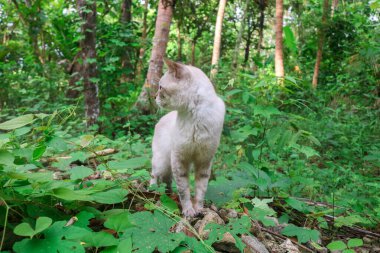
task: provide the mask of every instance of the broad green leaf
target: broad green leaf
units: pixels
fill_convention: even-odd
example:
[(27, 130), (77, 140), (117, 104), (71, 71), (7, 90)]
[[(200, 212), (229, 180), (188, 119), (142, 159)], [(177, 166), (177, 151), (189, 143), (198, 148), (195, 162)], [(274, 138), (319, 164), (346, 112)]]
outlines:
[(352, 249), (346, 249), (341, 252), (343, 253), (356, 253), (356, 251)]
[(34, 117), (33, 114), (29, 114), (21, 116), (20, 116), (5, 122), (1, 123), (0, 124), (0, 130), (11, 130), (19, 128), (29, 124), (33, 122)]
[(80, 144), (82, 147), (86, 147), (91, 143), (94, 138), (94, 136), (92, 135), (83, 135), (85, 136), (81, 136), (80, 140)]
[(40, 145), (39, 145), (34, 149), (33, 154), (33, 160), (37, 160), (45, 153), (46, 149), (46, 145), (44, 143)]
[(30, 225), (29, 223), (22, 223), (18, 225), (14, 228), (14, 234), (22, 236), (26, 236), (33, 237), (35, 235), (35, 231), (34, 230)]
[(341, 216), (336, 218), (335, 221), (334, 225), (337, 227), (347, 226), (351, 226), (361, 222), (364, 220), (358, 215), (351, 215), (349, 216), (345, 216), (347, 217)]
[(164, 194), (165, 195), (161, 195), (160, 200), (163, 206), (167, 208), (170, 212), (177, 213), (179, 213), (179, 209), (177, 203), (169, 197), (168, 196)]
[(265, 106), (257, 105), (255, 106), (254, 107), (254, 114), (257, 115), (261, 115), (266, 118), (270, 118), (273, 115), (280, 115), (281, 113), (278, 109), (272, 106)]
[(76, 191), (66, 188), (60, 187), (62, 188), (59, 188), (53, 189), (53, 191), (51, 195), (55, 196), (55, 197), (70, 201), (80, 200), (85, 201), (89, 201), (93, 198), (88, 195), (84, 195), (84, 191)]
[(236, 245), (240, 250), (242, 253), (246, 246), (241, 240), (239, 236), (239, 235), (244, 234), (248, 234), (251, 227), (251, 221), (249, 217), (247, 216), (242, 216), (241, 218), (237, 219), (230, 219), (229, 223), (225, 225), (221, 225), (214, 223), (210, 223), (206, 225), (205, 229), (209, 229), (210, 231), (208, 238), (205, 242), (209, 245), (211, 245), (215, 242), (222, 240), (224, 234), (228, 232), (233, 236), (236, 241)]
[(98, 248), (101, 247), (105, 247), (109, 246), (118, 245), (118, 240), (112, 235), (108, 233), (102, 231), (100, 232), (92, 232), (86, 235), (82, 238), (83, 242), (85, 242), (85, 247), (94, 247)]
[(292, 31), (290, 26), (284, 26), (283, 29), (285, 37), (284, 40), (284, 44), (289, 48), (292, 53), (296, 53), (297, 51), (297, 46), (295, 37)]
[(351, 248), (363, 246), (363, 241), (362, 239), (354, 238), (352, 239), (350, 239), (347, 243), (348, 248)]
[(95, 172), (92, 169), (84, 166), (78, 166), (74, 167), (69, 171), (70, 177), (73, 180), (82, 179), (89, 176), (90, 175), (91, 175)]
[(298, 227), (292, 224), (291, 224), (287, 226), (280, 232), (284, 235), (289, 236), (296, 236), (298, 240), (298, 242), (303, 243), (305, 243), (311, 240), (316, 241), (318, 241), (320, 235), (319, 231), (315, 230), (308, 229), (306, 228)]
[(129, 218), (130, 214), (128, 211), (125, 211), (125, 212), (113, 215), (108, 218), (104, 224), (105, 227), (112, 229), (118, 232), (122, 232), (126, 229), (134, 226), (133, 225), (132, 223), (131, 223)]
[(294, 198), (288, 197), (290, 198), (285, 199), (285, 202), (293, 208), (303, 213), (309, 213), (311, 212), (311, 208), (306, 204), (305, 203)]
[(340, 241), (334, 241), (330, 243), (327, 246), (328, 249), (333, 251), (334, 250), (343, 250), (347, 248), (346, 244), (344, 242)]
[(30, 132), (31, 131), (31, 127), (23, 127), (18, 129), (17, 128), (14, 132), (14, 135), (17, 136), (21, 136)]
[(115, 246), (108, 247), (101, 252), (102, 253), (132, 253), (132, 248), (133, 250), (132, 243), (132, 238), (130, 237), (124, 239), (120, 239), (119, 245)]
[[(56, 222), (47, 229), (43, 231), (45, 239), (25, 239), (14, 244), (13, 249), (16, 253), (22, 253), (26, 252), (31, 253), (50, 253), (54, 252), (65, 253), (85, 253), (84, 249), (79, 238), (83, 236), (87, 231), (77, 227), (73, 226), (69, 227), (65, 227), (65, 221)], [(81, 235), (77, 239), (73, 239), (72, 235)], [(69, 239), (70, 235), (72, 237)]]
[(49, 227), (52, 223), (52, 219), (48, 217), (39, 217), (39, 219), (38, 217), (36, 221), (35, 232), (36, 234), (41, 232)]
[(185, 239), (185, 235), (182, 233), (171, 233), (170, 228), (177, 222), (172, 219), (166, 216), (162, 213), (156, 210), (153, 214), (150, 212), (138, 212), (131, 215), (131, 221), (135, 226), (126, 230), (124, 236), (132, 236), (133, 248), (134, 252), (145, 253), (151, 253), (156, 249), (160, 252), (169, 252), (175, 249)]
[(11, 153), (7, 150), (0, 150), (0, 164), (9, 165), (13, 165), (14, 159), (14, 157), (12, 153)]
[(150, 160), (146, 157), (135, 157), (137, 158), (132, 158), (127, 160), (121, 161), (112, 161), (108, 163), (108, 167), (112, 170), (116, 170), (121, 171), (131, 169), (135, 169), (143, 167), (148, 164)]
[(126, 199), (126, 194), (127, 196), (128, 192), (126, 189), (118, 188), (120, 189), (113, 189), (103, 192), (98, 192), (91, 195), (94, 201), (104, 204), (114, 204), (122, 202)]

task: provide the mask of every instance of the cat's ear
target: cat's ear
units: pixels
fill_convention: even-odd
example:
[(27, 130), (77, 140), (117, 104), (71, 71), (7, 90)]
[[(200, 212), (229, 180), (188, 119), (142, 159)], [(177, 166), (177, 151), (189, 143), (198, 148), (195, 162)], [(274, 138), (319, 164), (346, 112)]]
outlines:
[(171, 73), (175, 78), (179, 79), (183, 78), (186, 71), (184, 65), (181, 64), (173, 61), (166, 58), (164, 58), (164, 61), (168, 68), (169, 73)]

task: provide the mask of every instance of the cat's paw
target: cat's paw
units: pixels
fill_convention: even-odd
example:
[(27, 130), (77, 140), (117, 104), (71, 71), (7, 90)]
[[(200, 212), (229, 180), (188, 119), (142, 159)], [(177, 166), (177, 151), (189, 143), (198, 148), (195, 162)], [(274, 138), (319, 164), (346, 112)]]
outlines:
[(192, 206), (191, 207), (185, 208), (182, 210), (183, 215), (186, 217), (192, 217), (196, 216), (197, 213)]

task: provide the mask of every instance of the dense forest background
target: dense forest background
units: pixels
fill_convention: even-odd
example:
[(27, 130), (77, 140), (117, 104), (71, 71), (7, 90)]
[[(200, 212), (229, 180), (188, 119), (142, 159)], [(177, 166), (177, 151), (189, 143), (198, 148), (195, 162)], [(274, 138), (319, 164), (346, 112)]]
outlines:
[[(260, 241), (255, 244), (272, 252), (326, 252), (331, 249), (346, 252), (378, 252), (380, 248), (380, 96), (380, 56), (379, 1), (299, 0), (158, 0), (120, 0), (114, 1), (76, 0), (0, 0), (0, 131), (0, 204), (1, 252), (182, 252), (242, 252), (245, 247), (252, 251), (252, 238)], [(163, 71), (163, 57), (198, 67), (210, 76), (218, 93), (226, 103), (227, 111), (221, 144), (213, 166), (214, 170), (206, 198), (213, 223), (203, 217), (183, 223), (179, 230), (180, 215), (176, 194), (166, 195), (163, 186), (148, 190), (151, 151), (150, 146), (154, 125), (165, 112), (157, 108), (153, 98)], [(231, 242), (224, 238), (228, 231)]]

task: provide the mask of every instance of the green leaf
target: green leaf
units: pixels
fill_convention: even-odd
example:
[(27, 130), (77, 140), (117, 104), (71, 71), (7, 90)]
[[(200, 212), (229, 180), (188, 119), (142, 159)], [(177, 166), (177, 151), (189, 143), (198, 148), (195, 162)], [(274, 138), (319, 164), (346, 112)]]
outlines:
[(116, 245), (118, 244), (118, 240), (110, 234), (103, 231), (99, 232), (92, 232), (84, 236), (82, 239), (85, 243), (84, 247), (97, 247), (95, 248), (111, 246)]
[(363, 246), (363, 241), (362, 239), (354, 238), (355, 239), (350, 239), (347, 244), (348, 248), (351, 248)]
[(0, 130), (11, 130), (19, 128), (29, 124), (33, 122), (33, 118), (34, 118), (33, 114), (28, 114), (26, 115), (20, 116), (18, 117), (2, 123), (0, 125)]
[(137, 157), (122, 161), (112, 161), (108, 163), (109, 168), (113, 170), (116, 170), (121, 171), (131, 169), (135, 169), (143, 167), (148, 164), (150, 160), (146, 157)]
[(40, 145), (39, 145), (34, 149), (33, 154), (33, 160), (37, 160), (45, 153), (46, 149), (46, 145), (43, 143)]
[(254, 114), (257, 115), (261, 115), (266, 118), (270, 118), (273, 115), (278, 115), (282, 114), (278, 109), (272, 106), (265, 106), (257, 105), (255, 106), (254, 107)]
[(294, 198), (288, 197), (290, 198), (285, 199), (285, 201), (288, 205), (297, 210), (303, 213), (309, 213), (311, 212), (311, 208), (306, 204), (305, 203)]
[(333, 251), (334, 250), (343, 250), (347, 248), (346, 244), (344, 242), (340, 241), (334, 241), (330, 243), (327, 246), (327, 248)]
[(13, 154), (6, 150), (0, 150), (0, 164), (9, 165), (13, 165), (14, 159), (14, 158)]
[(251, 227), (251, 221), (249, 217), (247, 216), (242, 216), (241, 218), (237, 219), (231, 219), (229, 223), (225, 225), (221, 225), (214, 223), (210, 223), (206, 225), (205, 229), (209, 229), (210, 231), (208, 238), (208, 239), (204, 242), (211, 246), (214, 242), (219, 241), (223, 238), (224, 234), (228, 232), (233, 236), (236, 241), (236, 245), (243, 253), (243, 251), (246, 246), (241, 240), (239, 236), (239, 235), (244, 234), (248, 234)]
[(83, 191), (75, 191), (67, 188), (59, 187), (60, 188), (53, 189), (53, 191), (51, 195), (55, 196), (55, 197), (70, 201), (80, 200), (85, 201), (89, 201), (93, 199), (88, 195), (85, 195)]
[(179, 213), (179, 209), (177, 203), (169, 197), (166, 195), (161, 195), (160, 200), (163, 206), (167, 208), (170, 212), (177, 213)]
[(303, 243), (305, 243), (311, 240), (316, 241), (318, 241), (320, 235), (319, 231), (315, 230), (308, 229), (306, 228), (298, 227), (292, 224), (291, 224), (287, 226), (280, 232), (284, 235), (289, 236), (297, 236), (297, 238), (298, 242)]
[(129, 218), (130, 214), (128, 211), (125, 211), (125, 212), (113, 215), (108, 218), (104, 224), (105, 227), (112, 229), (118, 232), (121, 232), (128, 228), (133, 227), (133, 224), (131, 223)]
[(120, 188), (118, 189), (112, 189), (104, 192), (100, 192), (92, 194), (91, 197), (93, 197), (93, 200), (99, 203), (106, 204), (114, 204), (119, 203), (124, 201), (128, 192), (127, 190)]
[(36, 234), (41, 232), (48, 228), (52, 223), (52, 219), (48, 217), (39, 217), (36, 221), (35, 232)]
[(283, 29), (285, 37), (284, 40), (284, 44), (289, 48), (292, 53), (296, 53), (297, 51), (297, 46), (295, 37), (292, 31), (290, 26), (284, 26)]
[(86, 147), (91, 143), (94, 138), (94, 136), (92, 135), (83, 135), (85, 136), (81, 136), (80, 140), (80, 144), (82, 147)]
[(18, 129), (17, 128), (14, 132), (14, 135), (17, 136), (21, 136), (30, 132), (31, 131), (31, 127), (23, 127)]
[(26, 252), (31, 253), (49, 253), (53, 252), (66, 253), (85, 253), (84, 249), (80, 242), (80, 239), (73, 239), (72, 235), (79, 235), (81, 237), (88, 232), (80, 228), (74, 227), (76, 226), (65, 227), (66, 221), (60, 221), (55, 223), (47, 229), (43, 231), (45, 239), (25, 239), (14, 244), (13, 249), (16, 253), (22, 253)]
[(356, 251), (352, 249), (346, 249), (341, 252), (343, 253), (356, 253)]
[(109, 247), (102, 251), (102, 253), (132, 253), (132, 239), (133, 238), (129, 237), (125, 239), (121, 239), (118, 245), (117, 246), (113, 246)]
[(83, 166), (75, 166), (77, 167), (73, 167), (69, 172), (70, 176), (70, 179), (74, 180), (81, 179), (82, 179), (91, 175), (95, 172), (90, 168)]
[(26, 223), (22, 223), (18, 225), (14, 228), (14, 234), (22, 236), (26, 236), (33, 237), (35, 235), (34, 230), (30, 225), (31, 224)]
[(33, 236), (43, 231), (49, 227), (52, 223), (52, 219), (48, 217), (39, 217), (36, 221), (36, 225), (34, 230), (28, 223), (22, 223), (18, 225), (14, 228), (14, 233), (17, 235), (24, 236), (28, 236), (32, 238)]
[(151, 253), (156, 249), (160, 252), (169, 252), (175, 249), (185, 239), (185, 235), (182, 233), (171, 233), (170, 229), (176, 222), (162, 213), (156, 210), (153, 214), (150, 212), (138, 212), (131, 215), (131, 221), (135, 226), (126, 230), (124, 236), (132, 236), (133, 248), (134, 252), (145, 253)]

